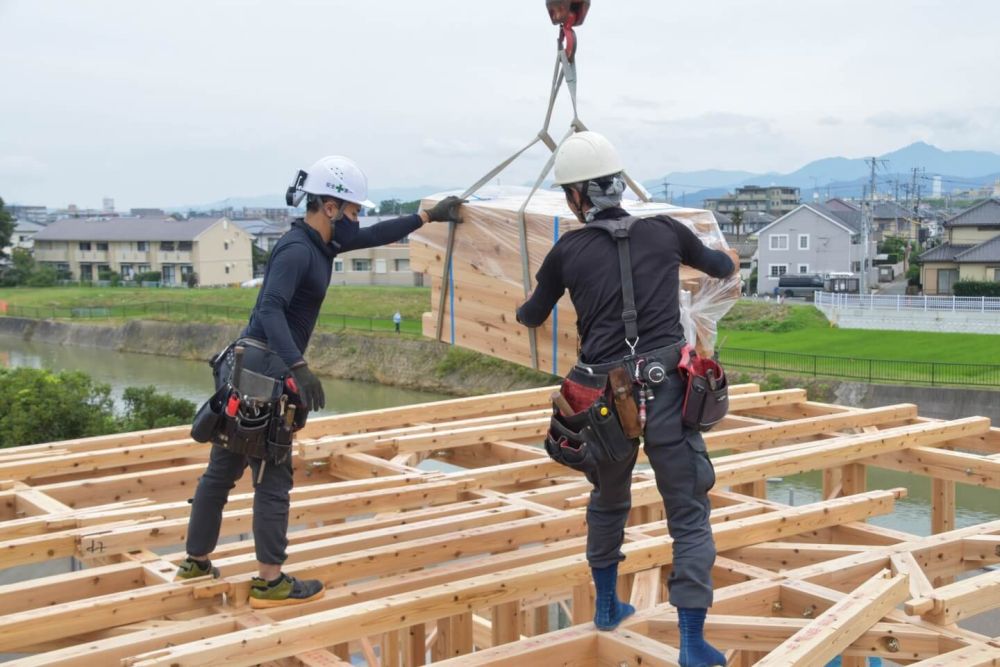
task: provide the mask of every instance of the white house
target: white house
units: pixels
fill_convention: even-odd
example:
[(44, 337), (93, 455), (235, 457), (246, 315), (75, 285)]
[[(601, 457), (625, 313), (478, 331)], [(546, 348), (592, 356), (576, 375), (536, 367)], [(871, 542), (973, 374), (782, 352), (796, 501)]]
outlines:
[[(801, 205), (760, 230), (758, 234), (758, 293), (772, 293), (777, 288), (780, 277), (788, 273), (811, 274), (850, 273), (860, 276), (862, 257), (861, 232), (859, 216), (834, 210), (822, 205), (809, 203)], [(869, 261), (875, 257), (877, 243), (872, 239), (869, 248)]]

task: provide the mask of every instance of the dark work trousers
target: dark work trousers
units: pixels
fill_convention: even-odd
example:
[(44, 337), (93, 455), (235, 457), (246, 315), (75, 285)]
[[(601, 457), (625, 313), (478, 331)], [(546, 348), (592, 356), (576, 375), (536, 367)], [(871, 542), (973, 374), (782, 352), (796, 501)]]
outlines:
[[(684, 388), (678, 375), (673, 372), (664, 384), (654, 388), (655, 399), (647, 404), (648, 416), (644, 444), (666, 512), (669, 532), (673, 540), (673, 568), (668, 582), (670, 603), (677, 607), (707, 608), (712, 605), (713, 595), (711, 572), (717, 554), (709, 520), (710, 506), (707, 493), (715, 484), (715, 473), (701, 434), (684, 428), (680, 420)], [(624, 531), (631, 505), (631, 477), (638, 453), (637, 447), (630, 460), (602, 465), (586, 475), (594, 486), (587, 509), (588, 536), (586, 556), (591, 567), (601, 568), (625, 559), (620, 549), (624, 539)]]
[[(207, 468), (200, 479), (193, 500), (186, 541), (188, 555), (207, 556), (216, 548), (220, 534), (223, 511), (230, 492), (249, 465), (254, 481), (258, 479), (261, 461), (231, 452), (213, 443)], [(257, 560), (264, 564), (281, 565), (286, 561), (287, 533), (289, 517), (290, 494), (293, 484), (292, 464), (290, 455), (282, 464), (266, 463), (261, 481), (254, 486), (253, 533)], [(274, 354), (247, 346), (244, 361), (244, 368), (279, 378), (285, 371), (284, 365)], [(213, 371), (217, 389), (229, 377), (232, 361), (231, 357), (215, 367)]]
[[(200, 556), (208, 555), (216, 548), (221, 528), (223, 511), (230, 492), (249, 466), (255, 480), (262, 461), (233, 453), (218, 445), (212, 445), (208, 467), (200, 479), (194, 496), (186, 541), (186, 549), (189, 554)], [(281, 465), (267, 462), (262, 480), (254, 489), (253, 518), (253, 533), (257, 561), (265, 564), (280, 565), (286, 561), (287, 534), (289, 515), (289, 494), (294, 482), (290, 456)]]

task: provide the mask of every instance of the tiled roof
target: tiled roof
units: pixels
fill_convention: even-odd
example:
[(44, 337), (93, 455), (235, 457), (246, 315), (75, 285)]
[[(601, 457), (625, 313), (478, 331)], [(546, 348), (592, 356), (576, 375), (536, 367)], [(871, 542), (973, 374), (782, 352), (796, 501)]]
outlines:
[(946, 242), (921, 254), (919, 259), (924, 262), (948, 262), (955, 261), (955, 256), (976, 246), (972, 245), (955, 245)]
[(167, 217), (123, 217), (106, 219), (80, 219), (72, 218), (59, 220), (47, 226), (34, 237), (36, 241), (190, 241), (218, 222), (221, 218), (195, 218), (180, 221)]

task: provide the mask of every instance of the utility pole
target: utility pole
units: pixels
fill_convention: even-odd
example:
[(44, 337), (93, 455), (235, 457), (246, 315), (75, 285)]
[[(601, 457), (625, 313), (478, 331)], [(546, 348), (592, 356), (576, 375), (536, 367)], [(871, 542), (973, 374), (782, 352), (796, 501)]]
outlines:
[(868, 295), (868, 282), (871, 229), (873, 222), (876, 186), (876, 170), (888, 161), (874, 157), (865, 159), (870, 168), (870, 184), (868, 190), (867, 206), (863, 207), (862, 226), (862, 249), (861, 253), (860, 292), (862, 296)]
[(669, 193), (669, 189), (670, 183), (664, 179), (662, 187), (663, 191), (664, 201), (667, 203), (671, 203)]

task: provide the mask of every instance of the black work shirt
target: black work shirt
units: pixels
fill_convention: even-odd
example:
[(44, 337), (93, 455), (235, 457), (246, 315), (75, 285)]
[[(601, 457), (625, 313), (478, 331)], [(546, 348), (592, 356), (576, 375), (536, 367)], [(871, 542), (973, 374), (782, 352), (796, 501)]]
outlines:
[[(615, 240), (603, 229), (583, 227), (561, 237), (546, 256), (536, 276), (537, 285), (530, 298), (517, 311), (518, 322), (534, 328), (543, 324), (567, 288), (577, 314), (577, 328), (582, 344), (580, 357), (582, 362), (595, 364), (613, 361), (628, 354), (622, 317), (623, 303), (618, 253)], [(691, 230), (682, 223), (667, 216), (639, 219), (631, 226), (629, 244), (640, 341), (637, 351), (649, 351), (675, 343), (683, 338), (679, 306), (679, 270), (682, 263), (716, 278), (726, 277), (734, 271), (733, 261), (726, 253), (706, 247)], [(622, 208), (614, 208), (600, 212), (596, 218), (619, 218), (629, 215)]]
[(281, 237), (272, 250), (258, 298), (243, 335), (262, 340), (289, 366), (301, 361), (317, 320), (330, 283), (334, 257), (341, 252), (389, 244), (402, 239), (423, 225), (418, 214), (377, 223), (364, 229), (347, 220), (337, 221), (335, 236), (330, 243), (325, 243), (321, 235), (301, 219), (293, 221), (291, 229)]

